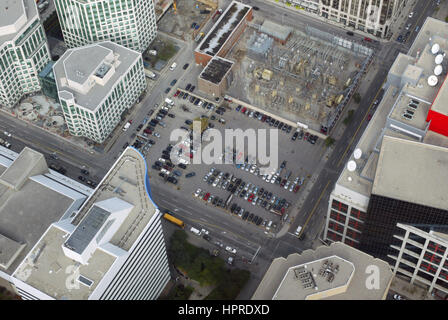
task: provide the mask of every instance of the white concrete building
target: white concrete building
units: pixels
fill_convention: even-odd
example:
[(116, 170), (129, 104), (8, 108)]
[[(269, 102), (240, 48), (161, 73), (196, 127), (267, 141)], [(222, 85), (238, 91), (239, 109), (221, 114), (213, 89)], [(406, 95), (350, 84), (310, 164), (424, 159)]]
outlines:
[(418, 282), (431, 292), (435, 289), (448, 295), (448, 265), (445, 261), (448, 250), (448, 221), (445, 217), (448, 206), (445, 198), (448, 188), (446, 182), (448, 137), (436, 132), (440, 127), (431, 128), (433, 122), (430, 117), (431, 113), (446, 106), (446, 99), (441, 99), (448, 90), (447, 76), (448, 66), (440, 53), (448, 51), (448, 23), (428, 17), (407, 54), (399, 54), (388, 74), (383, 97), (349, 160), (343, 170), (330, 195), (324, 239), (331, 242), (340, 241), (376, 256), (388, 260), (394, 272), (406, 277), (412, 282)]
[(103, 299), (124, 300), (157, 299), (170, 279), (170, 274), (164, 238), (162, 230), (160, 212), (150, 197), (150, 190), (145, 158), (136, 150), (130, 147), (125, 150), (81, 208), (74, 214), (51, 224), (39, 240), (11, 276), (10, 281), (24, 299), (59, 299), (90, 300)]
[(24, 95), (36, 92), (41, 89), (38, 78), (38, 74), (50, 60), (50, 55), (46, 38), (43, 28), (40, 21), (36, 5), (34, 0), (2, 0), (0, 3), (0, 106), (10, 108), (17, 104)]
[(87, 1), (79, 0), (55, 0), (56, 9), (63, 34), (64, 40), (68, 47), (72, 48), (103, 41), (112, 41), (137, 51), (141, 52), (145, 51), (156, 36), (157, 30), (154, 2), (145, 0), (91, 0)]
[(294, 11), (303, 10), (312, 14), (315, 14), (327, 19), (364, 32), (369, 33), (375, 36), (382, 38), (387, 36), (391, 25), (398, 16), (402, 13), (406, 0), (281, 0), (285, 3)]
[(0, 146), (0, 277), (12, 283), (11, 275), (42, 236), (47, 228), (54, 222), (68, 218), (81, 207), (84, 202), (94, 190), (48, 168), (44, 155), (29, 148), (24, 148), (20, 154)]
[[(300, 254), (294, 253), (285, 258), (281, 257), (274, 259), (254, 294), (251, 300), (363, 300), (384, 300), (389, 290), (393, 275), (389, 265), (384, 261), (371, 256), (340, 242), (336, 242), (328, 246), (320, 246), (313, 250), (309, 249), (304, 251)], [(376, 269), (380, 275), (375, 288), (370, 288), (366, 285), (372, 269)]]
[(142, 57), (138, 52), (109, 41), (67, 50), (53, 67), (59, 98), (70, 134), (77, 136), (83, 136), (100, 143), (106, 139), (120, 121), (122, 113), (133, 106), (146, 88), (146, 83)]

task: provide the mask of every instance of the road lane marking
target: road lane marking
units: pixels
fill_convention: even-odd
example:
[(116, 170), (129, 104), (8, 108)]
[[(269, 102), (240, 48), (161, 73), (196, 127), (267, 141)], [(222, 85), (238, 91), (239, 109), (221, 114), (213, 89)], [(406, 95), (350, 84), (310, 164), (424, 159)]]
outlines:
[(314, 214), (317, 207), (321, 200), (321, 199), (323, 196), (330, 183), (330, 181), (328, 181), (325, 187), (322, 191), (310, 214), (302, 227), (302, 229), (298, 237), (300, 237), (304, 231), (311, 218)]
[[(337, 164), (337, 166), (338, 168), (345, 156), (352, 144), (360, 129), (368, 115), (369, 114), (374, 102), (377, 98), (382, 89), (383, 86), (387, 79), (387, 77), (386, 77), (380, 87), (372, 101), (368, 109), (363, 118), (360, 122), (358, 127), (354, 134), (353, 134), (349, 144), (348, 143), (347, 147), (344, 152)], [(378, 102), (378, 106), (379, 106), (381, 102)]]

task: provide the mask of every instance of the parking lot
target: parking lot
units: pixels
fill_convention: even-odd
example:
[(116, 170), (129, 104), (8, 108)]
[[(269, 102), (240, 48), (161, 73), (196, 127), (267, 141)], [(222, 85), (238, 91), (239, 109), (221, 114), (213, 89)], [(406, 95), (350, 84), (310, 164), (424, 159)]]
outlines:
[[(240, 220), (241, 227), (268, 233), (275, 233), (286, 222), (290, 222), (295, 212), (297, 199), (323, 153), (323, 140), (317, 140), (313, 144), (304, 139), (310, 137), (305, 133), (295, 134), (296, 140), (291, 140), (296, 130), (292, 128), (278, 131), (279, 159), (279, 169), (269, 175), (259, 174), (259, 168), (253, 165), (217, 164), (206, 165), (200, 164), (176, 165), (169, 163), (170, 152), (177, 141), (169, 141), (172, 130), (183, 127), (189, 130), (191, 121), (202, 117), (207, 119), (210, 126), (222, 132), (226, 129), (275, 129), (275, 121), (271, 125), (260, 115), (230, 102), (215, 102), (212, 106), (210, 100), (205, 100), (200, 104), (192, 103), (202, 94), (192, 87), (196, 84), (180, 82), (172, 89), (169, 97), (173, 102), (173, 107), (166, 103), (161, 106), (154, 106), (154, 113), (149, 112), (137, 136), (142, 143), (133, 146), (139, 147), (147, 159), (152, 186), (159, 186), (163, 184), (167, 189), (181, 197), (192, 197), (199, 206), (204, 206), (226, 219)], [(153, 123), (158, 122), (154, 127), (149, 124), (153, 118)], [(190, 94), (185, 98), (185, 91)], [(223, 149), (223, 158), (226, 153)]]

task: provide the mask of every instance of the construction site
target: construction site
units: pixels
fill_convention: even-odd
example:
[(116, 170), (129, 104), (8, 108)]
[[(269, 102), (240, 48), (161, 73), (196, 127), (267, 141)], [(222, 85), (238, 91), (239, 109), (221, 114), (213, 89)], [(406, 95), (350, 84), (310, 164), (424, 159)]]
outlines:
[(227, 58), (236, 62), (233, 71), (233, 82), (228, 92), (229, 96), (237, 97), (267, 111), (294, 122), (303, 127), (326, 133), (331, 130), (356, 87), (358, 82), (368, 66), (373, 56), (373, 50), (364, 46), (311, 27), (301, 31), (266, 20), (258, 19), (249, 24), (244, 34)]
[(165, 8), (162, 14), (158, 18), (158, 29), (163, 32), (169, 33), (177, 36), (187, 41), (189, 40), (193, 40), (200, 35), (201, 30), (212, 17), (218, 6), (217, 1), (209, 0), (191, 1), (193, 0), (165, 0), (164, 3), (168, 3), (169, 7)]

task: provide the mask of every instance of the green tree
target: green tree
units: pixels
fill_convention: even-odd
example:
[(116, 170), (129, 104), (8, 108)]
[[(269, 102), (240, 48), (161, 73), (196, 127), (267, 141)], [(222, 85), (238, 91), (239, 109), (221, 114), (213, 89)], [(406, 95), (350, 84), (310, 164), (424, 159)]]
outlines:
[(349, 110), (347, 114), (347, 116), (343, 121), (344, 124), (347, 125), (353, 120), (354, 110)]
[(355, 103), (359, 104), (361, 101), (361, 96), (357, 91), (353, 96), (353, 98), (355, 102)]
[(327, 137), (325, 140), (325, 146), (328, 147), (329, 147), (334, 144), (335, 141), (336, 140), (331, 137)]

